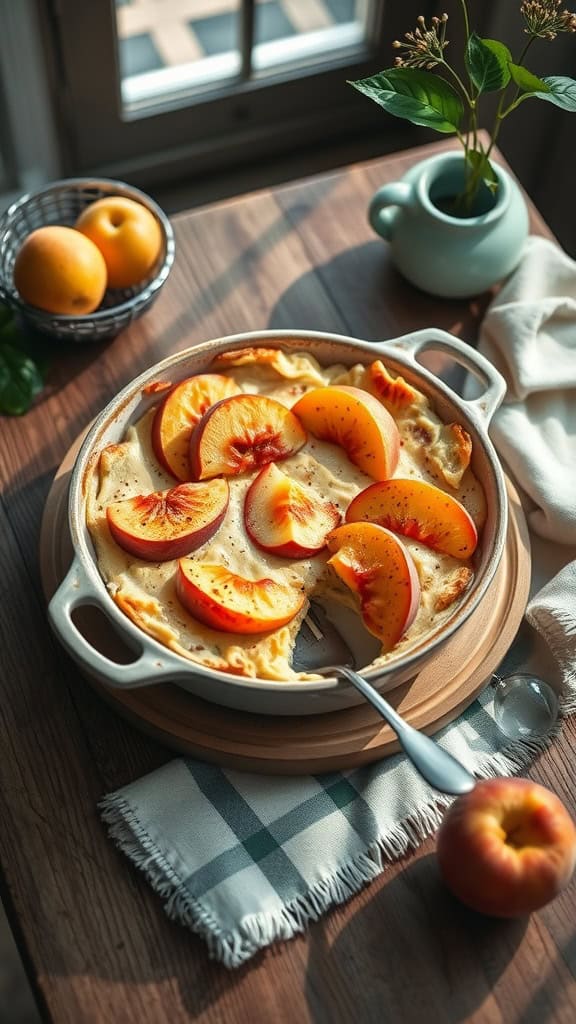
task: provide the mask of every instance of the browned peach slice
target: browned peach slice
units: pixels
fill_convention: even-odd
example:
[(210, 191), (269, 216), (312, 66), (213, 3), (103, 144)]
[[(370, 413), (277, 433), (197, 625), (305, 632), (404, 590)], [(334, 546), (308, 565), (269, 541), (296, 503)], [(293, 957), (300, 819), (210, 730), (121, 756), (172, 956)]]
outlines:
[(272, 462), (263, 468), (252, 483), (246, 495), (244, 513), (246, 529), (252, 540), (260, 547), (273, 554), (297, 558), (313, 555), (324, 548), (327, 534), (337, 526), (341, 519), (340, 511), (334, 503), (303, 486), (284, 473)]
[(307, 391), (291, 409), (310, 433), (321, 439), (341, 445), (351, 462), (368, 475), (377, 480), (386, 479), (393, 475), (398, 462), (400, 445), (398, 428), (393, 418), (375, 397), (359, 388), (346, 385), (331, 385)]
[(142, 387), (142, 395), (147, 396), (158, 395), (166, 392), (172, 389), (173, 386), (171, 382), (167, 381), (152, 381)]
[(432, 466), (438, 469), (444, 480), (454, 488), (459, 488), (462, 478), (471, 461), (472, 447), (472, 439), (466, 430), (458, 423), (442, 424), (438, 431), (437, 436), (428, 453)]
[(468, 559), (476, 548), (478, 539), (476, 527), (468, 511), (453, 497), (434, 485), (420, 480), (395, 478), (370, 485), (353, 499), (346, 512), (346, 522), (369, 521), (416, 540), (433, 549), (461, 559)]
[(369, 522), (359, 522), (338, 526), (327, 538), (328, 549), (333, 553), (328, 562), (344, 582), (358, 596), (362, 618), (367, 629), (381, 641), (384, 651), (389, 651), (397, 644), (412, 623), (417, 613), (420, 599), (420, 587), (418, 575), (413, 561), (406, 548), (392, 533), (380, 526)]
[(190, 480), (192, 475), (190, 470), (189, 455), (190, 436), (193, 428), (210, 406), (223, 398), (239, 393), (241, 389), (232, 379), (221, 374), (212, 374), (206, 373), (188, 378), (173, 387), (158, 407), (152, 425), (152, 445), (156, 456), (163, 467), (177, 479), (183, 481)]
[(425, 408), (428, 404), (424, 396), (405, 381), (401, 376), (393, 377), (381, 361), (377, 360), (367, 367), (365, 377), (365, 384), (369, 391), (377, 397), (394, 417), (401, 416), (410, 411), (415, 406)]
[(204, 483), (185, 483), (168, 490), (133, 497), (112, 503), (106, 510), (108, 524), (112, 537), (127, 552), (139, 558), (149, 561), (165, 561), (181, 557), (199, 547), (213, 536), (223, 521), (229, 503), (229, 489), (227, 481), (218, 479)]
[(302, 590), (264, 578), (254, 581), (232, 573), (222, 565), (205, 564), (184, 557), (179, 563), (176, 581), (177, 594), (184, 607), (196, 618), (212, 629), (234, 633), (247, 634), (266, 632), (282, 627), (293, 619), (303, 607), (305, 596)]
[(289, 379), (297, 377), (300, 384), (304, 381), (310, 384), (318, 384), (322, 382), (322, 376), (320, 368), (313, 357), (306, 354), (293, 352), (286, 354), (283, 350), (263, 347), (249, 347), (220, 353), (214, 359), (212, 365), (215, 370), (223, 368), (241, 366), (249, 364), (258, 364), (271, 368), (280, 376)]
[(242, 394), (219, 401), (207, 411), (192, 432), (190, 443), (190, 463), (194, 478), (199, 480), (221, 475), (237, 475), (287, 457), (301, 448), (307, 439), (306, 431), (295, 415), (285, 406), (276, 400), (257, 394)]
[(216, 368), (222, 367), (239, 366), (247, 364), (256, 363), (274, 364), (282, 353), (279, 349), (268, 348), (263, 346), (259, 347), (250, 346), (240, 349), (229, 350), (222, 352), (215, 356), (212, 365)]

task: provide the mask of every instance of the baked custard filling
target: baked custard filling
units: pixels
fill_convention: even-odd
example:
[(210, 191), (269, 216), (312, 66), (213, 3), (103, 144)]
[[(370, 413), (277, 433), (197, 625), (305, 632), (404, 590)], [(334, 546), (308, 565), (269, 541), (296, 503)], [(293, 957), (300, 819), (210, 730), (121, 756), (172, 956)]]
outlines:
[[(486, 496), (470, 465), (472, 442), (462, 425), (443, 423), (425, 396), (399, 377), (393, 377), (379, 358), (368, 364), (321, 366), (312, 355), (265, 348), (249, 348), (218, 355), (207, 370), (167, 391), (158, 385), (158, 403), (127, 429), (123, 441), (103, 448), (87, 475), (87, 522), (101, 575), (116, 605), (143, 631), (190, 661), (235, 675), (282, 681), (317, 679), (317, 674), (294, 671), (291, 661), (294, 644), (310, 600), (340, 604), (382, 642), (379, 656), (370, 664), (383, 666), (407, 654), (436, 632), (453, 613), (473, 579), (476, 554), (468, 538), (480, 536), (486, 517)], [(200, 523), (187, 551), (185, 534), (174, 544), (167, 524), (176, 507), (180, 525), (186, 518)], [(397, 451), (392, 455), (391, 429), (397, 437)], [(271, 445), (272, 422), (279, 427)]]

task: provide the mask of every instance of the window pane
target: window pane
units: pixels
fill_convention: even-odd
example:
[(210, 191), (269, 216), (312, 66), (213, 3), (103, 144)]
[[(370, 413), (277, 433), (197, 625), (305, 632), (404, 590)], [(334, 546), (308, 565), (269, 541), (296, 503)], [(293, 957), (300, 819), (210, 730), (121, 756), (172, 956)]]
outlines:
[(283, 64), (298, 63), (313, 58), (317, 62), (321, 59), (330, 59), (336, 52), (362, 43), (365, 37), (370, 0), (257, 0), (255, 15), (255, 46), (253, 65), (257, 71)]
[[(115, 0), (122, 96), (127, 107), (162, 101), (173, 95), (192, 92), (196, 89), (235, 78), (240, 74), (240, 15), (242, 0)], [(296, 64), (330, 58), (336, 51), (359, 45), (365, 37), (370, 0), (255, 0), (253, 68), (257, 72), (276, 67), (280, 64)]]
[(366, 0), (257, 0), (256, 15), (256, 42), (260, 43), (324, 29), (337, 25), (365, 21)]
[(239, 43), (239, 13), (241, 0), (115, 0), (122, 96), (126, 106), (161, 99), (237, 76), (240, 68)]

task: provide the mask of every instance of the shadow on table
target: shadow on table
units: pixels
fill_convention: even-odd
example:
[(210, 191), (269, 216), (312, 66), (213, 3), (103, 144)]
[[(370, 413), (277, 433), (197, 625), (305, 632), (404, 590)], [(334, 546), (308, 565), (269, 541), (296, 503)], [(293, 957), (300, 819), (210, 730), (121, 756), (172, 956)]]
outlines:
[[(491, 291), (467, 300), (444, 300), (428, 295), (408, 283), (392, 265), (387, 244), (377, 240), (344, 250), (328, 262), (301, 276), (287, 289), (270, 313), (268, 328), (296, 328), (332, 331), (374, 341), (432, 326), (452, 332), (471, 342), (476, 338), (478, 324), (492, 296)], [(314, 309), (310, 310), (310, 292), (314, 281), (316, 290), (322, 289), (330, 299), (335, 315), (320, 325)], [(288, 314), (295, 309), (302, 310), (296, 321)]]
[(0, 1021), (4, 1024), (40, 1024), (41, 1018), (33, 998), (23, 966), (1, 903), (0, 904)]
[(306, 995), (312, 1021), (327, 1020), (326, 1007), (336, 1007), (330, 1018), (332, 1024), (349, 1020), (353, 1009), (357, 1020), (370, 1024), (383, 1021), (433, 1021), (444, 1024), (466, 1021), (487, 1000), (514, 957), (526, 930), (527, 920), (511, 921), (484, 917), (468, 910), (449, 894), (439, 877), (435, 855), (429, 854), (407, 863), (406, 867), (356, 912), (330, 947), (322, 921), (311, 929)]

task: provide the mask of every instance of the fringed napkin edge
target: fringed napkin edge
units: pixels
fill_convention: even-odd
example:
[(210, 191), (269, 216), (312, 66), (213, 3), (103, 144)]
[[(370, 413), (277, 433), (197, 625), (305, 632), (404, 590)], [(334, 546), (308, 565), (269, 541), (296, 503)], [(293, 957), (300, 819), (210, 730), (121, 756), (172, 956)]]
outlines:
[(559, 698), (559, 709), (562, 717), (566, 717), (576, 712), (576, 662), (574, 654), (576, 643), (576, 618), (569, 613), (557, 610), (553, 612), (545, 607), (528, 608), (526, 614), (527, 621), (545, 637), (551, 652), (562, 674), (563, 682), (563, 692)]
[[(149, 884), (164, 901), (163, 906), (168, 917), (188, 927), (206, 941), (210, 958), (219, 960), (226, 968), (237, 968), (272, 942), (287, 940), (304, 931), (310, 923), (316, 921), (334, 905), (343, 903), (383, 872), (387, 866), (434, 834), (441, 824), (444, 811), (452, 802), (453, 798), (440, 794), (419, 806), (385, 835), (381, 835), (353, 860), (340, 866), (336, 872), (310, 888), (306, 893), (285, 905), (279, 914), (264, 913), (248, 916), (239, 923), (235, 931), (224, 932), (213, 917), (200, 902), (192, 897), (162, 852), (146, 833), (128, 802), (118, 791), (105, 796), (98, 805), (110, 837), (118, 847), (146, 877)], [(492, 754), (475, 768), (475, 775), (485, 778), (517, 774), (548, 746), (559, 730), (558, 725), (543, 737), (514, 741), (499, 752)]]

